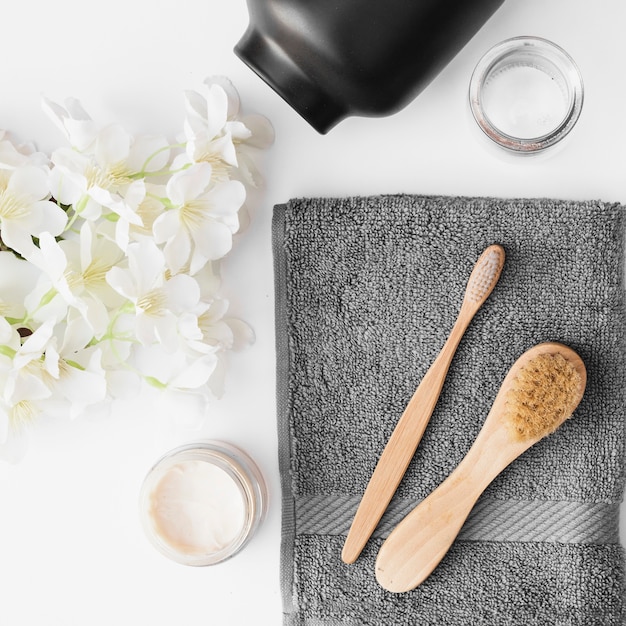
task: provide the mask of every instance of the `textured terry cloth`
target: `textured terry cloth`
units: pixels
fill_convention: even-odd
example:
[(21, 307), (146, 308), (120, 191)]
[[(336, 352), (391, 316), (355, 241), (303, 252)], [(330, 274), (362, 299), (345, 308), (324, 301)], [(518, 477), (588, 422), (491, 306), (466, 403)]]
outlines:
[[(624, 553), (618, 538), (618, 512), (624, 489), (626, 356), (624, 278), (624, 206), (597, 202), (401, 196), (295, 200), (275, 207), (273, 228), (275, 264), (279, 443), (283, 494), (282, 577), (285, 625), (332, 626), (478, 626), (609, 626), (626, 623)], [(589, 371), (586, 394), (572, 419), (517, 459), (486, 490), (450, 551), (428, 579), (414, 591), (392, 595), (375, 581), (374, 566), (377, 550), (392, 527), (452, 471), (472, 444), (509, 368), (524, 351), (542, 341), (560, 341), (579, 351)], [(359, 559), (350, 566), (340, 561), (341, 548), (358, 502), (389, 435), (423, 375), (441, 349), (456, 319), (470, 272), (482, 250), (494, 242), (503, 245), (508, 256), (498, 285), (471, 323), (458, 348), (430, 424), (389, 509)]]

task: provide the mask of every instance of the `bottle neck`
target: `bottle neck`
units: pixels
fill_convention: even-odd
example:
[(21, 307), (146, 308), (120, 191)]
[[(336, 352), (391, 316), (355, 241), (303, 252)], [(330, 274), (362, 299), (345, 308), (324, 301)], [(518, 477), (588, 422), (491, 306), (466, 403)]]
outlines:
[(262, 33), (255, 27), (251, 25), (234, 49), (236, 55), (254, 71), (318, 132), (324, 134), (350, 114), (349, 108), (337, 101), (324, 91), (319, 84), (303, 71), (278, 43)]

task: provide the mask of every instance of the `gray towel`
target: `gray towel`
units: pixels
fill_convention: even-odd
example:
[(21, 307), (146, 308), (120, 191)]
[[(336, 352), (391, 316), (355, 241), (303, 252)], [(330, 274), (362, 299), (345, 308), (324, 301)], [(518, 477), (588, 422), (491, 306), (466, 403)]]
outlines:
[[(400, 196), (295, 200), (275, 207), (273, 229), (275, 262), (279, 444), (283, 494), (282, 579), (285, 625), (558, 626), (564, 625), (609, 626), (626, 623), (624, 552), (619, 542), (618, 516), (625, 476), (626, 342), (624, 280), (624, 206), (599, 202)], [(414, 591), (400, 594), (387, 593), (375, 582), (374, 561), (383, 539), (400, 519), (452, 471), (472, 444), (510, 366), (527, 348), (544, 341), (561, 341), (580, 353), (588, 369), (588, 385), (582, 403), (570, 420), (515, 461), (487, 488), (447, 556), (428, 579)], [(430, 424), (387, 513), (356, 563), (346, 566), (339, 557), (357, 504), (389, 435), (420, 380), (440, 350), (458, 314), (469, 274), (482, 250), (494, 242), (503, 245), (508, 256), (499, 284), (475, 317), (460, 344)]]

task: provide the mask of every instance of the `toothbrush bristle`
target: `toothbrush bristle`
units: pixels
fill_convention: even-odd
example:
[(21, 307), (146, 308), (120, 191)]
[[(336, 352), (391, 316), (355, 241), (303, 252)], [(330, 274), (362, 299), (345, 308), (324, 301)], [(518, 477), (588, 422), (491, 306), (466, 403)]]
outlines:
[(557, 353), (555, 354), (541, 354), (532, 359), (522, 367), (506, 397), (504, 417), (516, 440), (525, 441), (548, 435), (558, 428), (572, 413), (578, 402), (582, 380), (581, 375), (570, 361)]
[(495, 247), (489, 250), (478, 262), (473, 272), (467, 287), (467, 296), (470, 301), (475, 302), (480, 302), (488, 295), (493, 288), (502, 268), (503, 262), (503, 254), (501, 248)]

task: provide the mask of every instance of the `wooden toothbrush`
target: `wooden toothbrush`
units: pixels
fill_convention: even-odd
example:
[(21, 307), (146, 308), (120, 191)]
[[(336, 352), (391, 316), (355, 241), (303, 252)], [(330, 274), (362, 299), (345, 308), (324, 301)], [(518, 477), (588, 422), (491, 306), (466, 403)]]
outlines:
[(393, 496), (417, 448), (440, 395), (450, 364), (462, 337), (472, 319), (490, 294), (497, 283), (505, 261), (504, 248), (495, 244), (485, 249), (477, 261), (467, 283), (463, 301), (456, 321), (441, 351), (423, 378), (399, 420), (384, 449), (366, 488), (355, 515), (342, 550), (342, 560), (346, 563), (354, 563), (376, 527)]
[(502, 470), (527, 449), (560, 426), (574, 411), (582, 398), (586, 384), (586, 371), (583, 361), (571, 348), (557, 343), (544, 343), (530, 349), (517, 360), (507, 375), (480, 432), (466, 456), (448, 478), (399, 523), (382, 545), (376, 561), (376, 578), (385, 589), (394, 592), (403, 592), (413, 589), (425, 580), (445, 556), (478, 498), (487, 486)]

